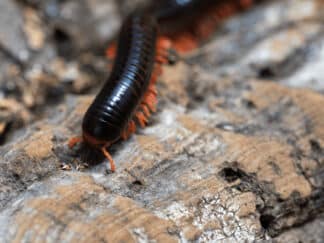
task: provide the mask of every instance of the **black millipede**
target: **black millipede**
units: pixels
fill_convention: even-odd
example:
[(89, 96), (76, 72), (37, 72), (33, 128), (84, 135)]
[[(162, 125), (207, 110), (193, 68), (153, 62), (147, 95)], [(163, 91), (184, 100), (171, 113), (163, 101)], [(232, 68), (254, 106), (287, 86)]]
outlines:
[(115, 165), (113, 159), (106, 149), (112, 144), (121, 138), (126, 140), (136, 129), (138, 123), (141, 127), (145, 127), (151, 112), (154, 112), (156, 108), (156, 92), (155, 83), (160, 66), (167, 59), (162, 55), (166, 42), (157, 40), (158, 28), (155, 18), (147, 14), (141, 13), (133, 13), (123, 22), (119, 36), (116, 57), (110, 76), (86, 112), (82, 124), (82, 137), (71, 138), (68, 145), (71, 149), (76, 143), (83, 142), (88, 148), (101, 150), (110, 163), (111, 171), (115, 172)]
[[(191, 16), (201, 16), (201, 7), (205, 8), (215, 4), (218, 5), (217, 11), (213, 13), (216, 20), (221, 19), (236, 11), (237, 8), (249, 6), (254, 0), (233, 0), (229, 1), (219, 0), (166, 0), (164, 3), (156, 2), (153, 8), (149, 8), (141, 12), (135, 12), (125, 19), (122, 25), (117, 45), (117, 52), (114, 44), (107, 51), (108, 58), (111, 54), (116, 58), (110, 75), (103, 87), (86, 112), (82, 124), (82, 136), (69, 139), (69, 148), (74, 147), (77, 143), (82, 142), (85, 146), (91, 150), (101, 151), (110, 163), (111, 170), (115, 172), (115, 165), (113, 160), (107, 149), (111, 145), (120, 139), (127, 139), (130, 135), (136, 131), (136, 124), (145, 127), (152, 112), (156, 111), (157, 95), (155, 84), (157, 77), (161, 72), (160, 65), (168, 61), (167, 52), (171, 46), (179, 51), (189, 49), (196, 44), (197, 40), (193, 36), (191, 45), (189, 38), (180, 38), (181, 42), (177, 49), (176, 41), (180, 39), (176, 36), (158, 35), (158, 32), (165, 28), (169, 29), (171, 33), (184, 24), (177, 25), (175, 20), (184, 16), (182, 23), (192, 25), (193, 21)], [(207, 34), (211, 26), (202, 21), (205, 31)]]

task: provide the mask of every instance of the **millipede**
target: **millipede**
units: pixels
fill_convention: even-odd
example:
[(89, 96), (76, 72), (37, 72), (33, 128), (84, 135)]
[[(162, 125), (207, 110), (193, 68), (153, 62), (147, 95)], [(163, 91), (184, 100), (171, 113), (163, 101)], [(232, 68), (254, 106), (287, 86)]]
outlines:
[[(191, 14), (196, 10), (207, 6), (212, 3), (218, 3), (219, 8), (214, 16), (218, 18), (227, 16), (235, 11), (239, 7), (245, 7), (251, 4), (252, 0), (230, 0), (231, 4), (224, 4), (228, 1), (204, 0), (205, 1), (192, 0), (180, 1), (172, 0), (168, 0), (161, 4), (155, 5), (153, 9), (141, 11), (136, 11), (128, 16), (123, 22), (120, 32), (117, 47), (111, 48), (108, 53), (113, 52), (115, 59), (111, 74), (94, 100), (86, 112), (82, 122), (82, 136), (71, 138), (68, 144), (70, 148), (81, 142), (91, 150), (101, 151), (110, 163), (110, 168), (113, 173), (116, 169), (114, 161), (107, 149), (114, 143), (121, 139), (127, 140), (136, 130), (137, 125), (143, 128), (146, 126), (151, 113), (156, 111), (157, 99), (157, 93), (155, 85), (157, 79), (162, 70), (161, 65), (168, 62), (168, 50), (174, 45), (177, 35), (172, 38), (165, 38), (164, 29), (171, 29), (170, 33), (176, 29), (178, 30), (178, 26), (174, 25), (173, 29), (166, 24), (174, 22), (176, 18), (186, 14), (189, 10)], [(210, 28), (210, 24), (206, 27)]]
[(112, 143), (120, 139), (127, 139), (130, 135), (136, 131), (137, 124), (144, 128), (151, 113), (156, 110), (156, 93), (155, 83), (160, 70), (160, 64), (166, 60), (163, 55), (164, 41), (157, 41), (157, 24), (154, 17), (146, 14), (142, 14), (134, 13), (125, 20), (121, 28), (115, 62), (110, 76), (97, 96), (86, 112), (82, 124), (82, 137), (73, 138), (68, 142), (71, 149), (76, 143), (83, 142), (88, 146), (95, 149), (100, 149), (105, 156), (110, 161), (111, 170), (115, 172), (115, 165), (113, 160), (107, 149)]

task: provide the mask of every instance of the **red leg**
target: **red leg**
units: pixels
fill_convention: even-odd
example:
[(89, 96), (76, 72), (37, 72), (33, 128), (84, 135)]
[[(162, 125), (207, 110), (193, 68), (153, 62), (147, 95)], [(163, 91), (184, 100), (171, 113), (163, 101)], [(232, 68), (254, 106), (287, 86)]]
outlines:
[(168, 61), (167, 57), (161, 55), (157, 55), (155, 61), (160, 64), (164, 64), (168, 62)]
[(146, 105), (142, 103), (140, 107), (141, 107), (141, 109), (146, 117), (150, 117), (151, 114), (149, 109)]
[(132, 120), (131, 120), (124, 131), (122, 132), (121, 137), (123, 140), (127, 140), (130, 136), (132, 134), (136, 131), (136, 126), (134, 121)]
[(114, 41), (106, 50), (106, 57), (109, 59), (115, 59), (117, 50), (117, 45)]
[(162, 36), (161, 38), (160, 36), (157, 42), (157, 48), (160, 49), (165, 49), (163, 50), (170, 49), (172, 46), (172, 42), (169, 38)]
[(127, 140), (129, 135), (128, 132), (128, 126), (123, 132), (122, 130), (121, 137), (123, 140)]
[(110, 167), (112, 172), (115, 172), (116, 169), (115, 164), (113, 159), (109, 153), (106, 149), (106, 147), (102, 147), (101, 149), (104, 155), (108, 160), (110, 164)]
[(68, 145), (71, 150), (77, 143), (83, 142), (83, 138), (81, 137), (75, 137), (71, 138), (68, 142)]
[(176, 37), (173, 38), (173, 46), (177, 52), (182, 53), (180, 54), (186, 53), (192, 50), (197, 48), (199, 44), (199, 41), (192, 33), (188, 32), (181, 32), (183, 33), (179, 33)]
[(136, 132), (136, 125), (134, 121), (131, 121), (130, 123), (129, 130), (130, 135), (131, 134)]
[(135, 115), (135, 116), (141, 127), (142, 128), (144, 128), (145, 127), (148, 120), (147, 119), (144, 114), (140, 111), (137, 111)]
[(164, 36), (162, 36), (158, 38), (156, 47), (157, 51), (156, 56), (156, 62), (159, 64), (164, 64), (168, 63), (168, 59), (169, 51), (172, 47), (172, 43), (171, 39), (168, 38)]

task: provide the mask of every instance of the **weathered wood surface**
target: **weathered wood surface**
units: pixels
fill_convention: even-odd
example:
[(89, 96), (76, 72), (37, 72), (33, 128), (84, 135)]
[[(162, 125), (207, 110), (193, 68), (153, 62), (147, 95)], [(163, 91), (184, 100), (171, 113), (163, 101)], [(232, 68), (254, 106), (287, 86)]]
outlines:
[(148, 127), (132, 136), (130, 140), (115, 144), (111, 150), (117, 164), (117, 173), (108, 173), (106, 162), (86, 167), (79, 159), (77, 150), (70, 151), (66, 145), (68, 138), (80, 133), (81, 118), (107, 73), (107, 62), (103, 56), (104, 43), (113, 38), (120, 23), (121, 16), (140, 1), (82, 1), (81, 5), (73, 1), (18, 1), (0, 0), (0, 48), (1, 69), (0, 130), (2, 146), (0, 150), (0, 242), (173, 242), (248, 241), (268, 239), (279, 242), (323, 242), (324, 176), (324, 1), (306, 0), (270, 1), (225, 22), (208, 42), (199, 49), (183, 57), (174, 65), (165, 67), (158, 84), (159, 106)]

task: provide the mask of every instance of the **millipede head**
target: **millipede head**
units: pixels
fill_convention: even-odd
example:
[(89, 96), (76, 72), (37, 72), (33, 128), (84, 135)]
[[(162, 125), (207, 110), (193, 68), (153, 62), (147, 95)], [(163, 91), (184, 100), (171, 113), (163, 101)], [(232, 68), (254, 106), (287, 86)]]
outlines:
[(100, 149), (95, 148), (86, 143), (83, 143), (80, 149), (80, 157), (81, 161), (90, 165), (93, 165), (98, 164), (103, 161), (104, 157), (103, 154)]
[(68, 145), (71, 150), (77, 143), (82, 143), (82, 146), (80, 150), (80, 156), (82, 161), (91, 164), (96, 164), (102, 161), (104, 157), (108, 160), (110, 164), (110, 168), (112, 172), (115, 172), (116, 167), (114, 161), (111, 156), (107, 150), (107, 148), (112, 144), (109, 142), (105, 141), (101, 141), (97, 139), (94, 138), (88, 134), (84, 132), (82, 137), (74, 137), (69, 140)]

